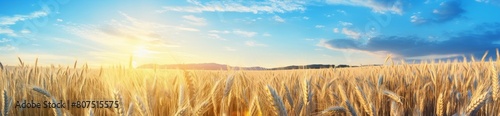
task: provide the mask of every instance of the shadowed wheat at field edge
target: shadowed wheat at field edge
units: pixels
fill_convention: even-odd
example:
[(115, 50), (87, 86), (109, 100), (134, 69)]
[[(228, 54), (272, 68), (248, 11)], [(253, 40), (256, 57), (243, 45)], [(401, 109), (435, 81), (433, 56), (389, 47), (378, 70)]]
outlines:
[[(431, 115), (445, 116), (450, 115), (476, 115), (483, 116), (500, 115), (498, 66), (500, 66), (500, 60), (492, 61), (485, 61), (486, 54), (479, 63), (472, 59), (469, 63), (465, 58), (460, 62), (456, 60), (452, 61), (424, 62), (417, 64), (406, 64), (402, 63), (380, 66), (336, 69), (319, 69), (255, 71), (229, 70), (225, 71), (138, 69), (125, 68), (120, 66), (114, 67), (93, 69), (85, 65), (78, 67), (78, 61), (71, 67), (54, 66), (46, 67), (38, 66), (38, 59), (32, 67), (19, 58), (20, 66), (8, 68), (1, 66), (1, 115), (54, 115), (58, 116), (69, 115), (117, 115), (122, 116), (129, 115), (133, 116), (138, 115), (248, 115), (347, 115), (362, 116), (389, 115), (393, 116), (414, 115), (426, 116)], [(117, 101), (117, 107), (107, 108), (76, 108), (72, 107), (60, 108), (19, 108), (15, 106), (24, 101), (33, 101), (37, 102), (50, 101), (57, 103), (61, 101), (77, 101), (81, 100), (106, 100)]]

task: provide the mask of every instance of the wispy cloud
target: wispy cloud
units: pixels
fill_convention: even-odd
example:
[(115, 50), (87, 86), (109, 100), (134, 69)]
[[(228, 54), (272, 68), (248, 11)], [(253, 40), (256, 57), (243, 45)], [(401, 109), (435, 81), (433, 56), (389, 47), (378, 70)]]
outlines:
[(0, 34), (5, 34), (9, 36), (16, 36), (18, 35), (14, 32), (15, 31), (7, 27), (1, 27), (0, 25)]
[(262, 36), (266, 37), (270, 37), (272, 35), (268, 33), (263, 33)]
[(324, 28), (326, 26), (322, 25), (316, 25), (315, 28)]
[(206, 34), (210, 37), (209, 38), (213, 39), (222, 40), (227, 40), (223, 38), (217, 34)]
[[(129, 53), (135, 49), (142, 46), (146, 46), (146, 49), (163, 49), (171, 47), (177, 47), (179, 46), (176, 42), (171, 39), (166, 38), (167, 34), (169, 34), (164, 32), (175, 33), (181, 31), (199, 31), (195, 29), (183, 27), (172, 26), (142, 21), (131, 16), (125, 13), (119, 12), (126, 20), (111, 20), (110, 22), (103, 25), (95, 25), (75, 24), (59, 25), (63, 29), (74, 35), (78, 36), (83, 39), (90, 40), (87, 42), (93, 42), (96, 46), (100, 46), (104, 47), (110, 51), (119, 51), (123, 53)], [(72, 42), (70, 41), (61, 41), (64, 42)]]
[(381, 13), (390, 12), (398, 14), (402, 14), (403, 12), (403, 2), (400, 0), (326, 0), (327, 3), (332, 4), (337, 4), (346, 5), (357, 6), (366, 7), (370, 8), (375, 12)]
[(416, 12), (418, 13), (414, 13), (410, 18), (411, 20), (409, 21), (415, 24), (423, 24), (428, 22), (428, 20), (422, 17), (421, 16), (421, 12)]
[(279, 16), (275, 15), (273, 18), (275, 21), (283, 23), (284, 21), (285, 23), (285, 20)]
[(237, 51), (237, 50), (231, 47), (225, 47), (223, 48), (227, 51)]
[(38, 11), (36, 11), (31, 13), (27, 15), (20, 15), (8, 16), (0, 17), (0, 26), (9, 25), (13, 25), (17, 23), (15, 22), (22, 21), (37, 18), (46, 16), (50, 13), (50, 9), (46, 8), (43, 9)]
[(265, 44), (259, 43), (255, 41), (245, 41), (245, 45), (252, 47), (264, 46), (268, 46)]
[(462, 14), (466, 12), (465, 11), (462, 7), (461, 9), (461, 2), (459, 1), (444, 1), (446, 2), (441, 2), (438, 8), (434, 9), (431, 14), (427, 17), (422, 16), (422, 13), (420, 12), (414, 13), (410, 18), (410, 22), (414, 23), (415, 24), (421, 24), (438, 23), (442, 23), (450, 21), (457, 18), (462, 17)]
[(500, 44), (496, 43), (500, 40), (500, 23), (488, 24), (481, 24), (472, 29), (451, 35), (451, 37), (441, 41), (433, 41), (417, 36), (379, 36), (369, 39), (368, 42), (364, 43), (351, 39), (333, 39), (328, 41), (324, 40), (317, 45), (330, 49), (343, 50), (348, 49), (369, 52), (389, 52), (404, 57), (414, 57), (434, 55), (447, 56), (459, 54), (481, 54), (488, 50), (493, 50), (500, 47)]
[(202, 26), (207, 25), (206, 19), (199, 17), (197, 17), (193, 15), (186, 15), (181, 17), (187, 20), (184, 20), (190, 24), (198, 26)]
[(339, 24), (343, 26), (351, 26), (354, 25), (350, 22), (339, 21)]
[[(18, 14), (11, 16), (1, 16), (0, 19), (0, 35), (4, 34), (8, 36), (14, 37), (18, 37), (19, 34), (14, 30), (10, 27), (13, 25), (17, 25), (15, 24), (20, 21), (24, 21), (38, 18), (47, 16), (50, 12), (50, 9), (47, 7), (43, 7), (43, 9), (38, 11), (35, 11), (29, 14)], [(26, 34), (30, 33), (30, 32), (26, 30), (23, 30), (19, 32), (23, 33), (21, 34)]]
[(253, 14), (262, 13), (282, 13), (296, 11), (303, 11), (307, 8), (304, 6), (305, 2), (297, 1), (281, 1), (275, 0), (259, 2), (253, 1), (238, 2), (234, 1), (215, 1), (203, 2), (199, 1), (193, 2), (193, 0), (190, 0), (191, 6), (166, 6), (162, 9), (157, 12), (173, 11), (184, 12), (192, 12), (196, 13), (207, 12), (238, 12), (255, 13)]
[(230, 31), (226, 30), (211, 30), (208, 32), (213, 33), (226, 34), (232, 33)]
[(0, 51), (9, 51), (16, 50), (16, 47), (13, 46), (9, 44), (8, 45), (2, 46), (0, 46)]
[(259, 34), (257, 32), (245, 31), (237, 29), (235, 30), (231, 31), (235, 34), (246, 37), (252, 37), (256, 35), (257, 34)]
[(351, 38), (355, 39), (359, 39), (361, 36), (361, 32), (359, 32), (346, 28), (342, 28), (342, 33), (348, 37)]
[(2, 38), (0, 41), (0, 43), (3, 43), (11, 41), (11, 40), (6, 38)]

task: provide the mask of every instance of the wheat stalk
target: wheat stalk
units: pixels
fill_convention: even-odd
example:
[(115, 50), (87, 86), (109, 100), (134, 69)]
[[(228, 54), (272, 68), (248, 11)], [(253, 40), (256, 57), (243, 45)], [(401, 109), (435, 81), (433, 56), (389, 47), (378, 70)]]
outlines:
[(201, 116), (211, 107), (209, 107), (211, 103), (210, 104), (210, 100), (206, 100), (199, 105), (197, 107), (195, 110), (196, 112), (196, 116)]
[(346, 111), (347, 110), (343, 107), (339, 106), (332, 106), (330, 107), (329, 107), (322, 111), (321, 114), (338, 113), (345, 113)]
[(387, 90), (384, 90), (383, 93), (390, 98), (396, 102), (402, 104), (400, 97), (395, 93), (391, 91)]
[(181, 108), (176, 112), (174, 116), (185, 116), (186, 114), (185, 115), (187, 108), (188, 107), (183, 107)]
[(290, 106), (293, 108), (294, 106), (293, 100), (289, 89), (285, 84), (284, 81), (282, 84), (285, 89), (285, 92), (286, 98)]
[(443, 93), (439, 94), (439, 96), (437, 100), (436, 107), (436, 115), (438, 116), (442, 116), (443, 114), (443, 110), (444, 112), (443, 107), (443, 102), (444, 104), (443, 99), (443, 95), (442, 94)]
[(303, 96), (303, 100), (305, 107), (305, 115), (309, 115), (310, 111), (311, 111), (310, 106), (311, 108), (310, 103), (312, 96), (310, 81), (311, 80), (305, 79), (302, 84), (302, 90), (303, 94), (304, 98)]
[(131, 102), (129, 105), (129, 107), (127, 112), (127, 116), (133, 116), (134, 106)]
[(337, 88), (342, 99), (342, 101), (348, 100), (347, 96), (342, 86), (340, 85), (338, 85)]
[(372, 109), (369, 104), (366, 100), (365, 96), (362, 91), (361, 88), (360, 89), (357, 85), (356, 88), (355, 86), (356, 90), (355, 92), (365, 112), (370, 116), (374, 116), (374, 112), (373, 114)]
[(391, 102), (391, 107), (390, 105), (391, 109), (390, 111), (392, 116), (399, 116), (399, 107), (397, 103), (398, 102), (392, 101)]
[(136, 100), (139, 102), (137, 102), (137, 106), (139, 106), (141, 115), (148, 115), (147, 109), (145, 104), (143, 102), (139, 97), (140, 96), (136, 96)]
[(3, 112), (7, 112), (8, 111), (4, 109), (8, 108), (6, 107), (8, 96), (7, 95), (7, 91), (4, 89), (3, 91), (2, 89), (1, 98), (0, 98), (2, 102), (0, 109), (1, 107), (0, 111), (0, 115), (4, 114), (3, 115), (7, 114)]
[[(52, 103), (57, 103), (57, 100), (46, 90), (39, 87), (34, 86), (32, 90), (33, 90), (39, 93), (52, 100)], [(63, 114), (60, 108), (52, 108), (53, 111), (56, 116), (63, 116)]]
[(284, 106), (283, 102), (281, 98), (271, 86), (267, 85), (268, 86), (264, 86), (264, 88), (266, 91), (266, 95), (268, 99), (268, 102), (272, 105), (274, 110), (273, 111), (275, 115), (283, 116), (287, 116), (287, 112)]
[(195, 90), (196, 89), (194, 84), (194, 80), (193, 77), (192, 77), (190, 72), (184, 70), (184, 73), (185, 81), (187, 85), (188, 90), (187, 93), (188, 91), (188, 96), (186, 97), (190, 98), (189, 101), (191, 102), (189, 102), (191, 106), (192, 106), (196, 105), (194, 103), (196, 97), (194, 96)]
[(497, 101), (499, 99), (500, 93), (499, 94), (500, 90), (500, 83), (499, 78), (496, 67), (495, 68), (495, 64), (491, 63), (492, 67), (490, 70), (491, 70), (492, 80), (492, 97), (494, 101)]
[(224, 99), (226, 96), (227, 98), (231, 90), (232, 84), (233, 86), (234, 77), (235, 76), (232, 75), (228, 76), (226, 80), (226, 84), (224, 90), (224, 97), (223, 95)]
[(0, 71), (3, 71), (4, 69), (4, 67), (2, 63), (0, 61)]
[(476, 114), (479, 109), (484, 105), (485, 105), (486, 102), (489, 96), (490, 92), (489, 91), (484, 93), (479, 96), (475, 97), (467, 107), (466, 113), (469, 115), (473, 115)]
[(116, 112), (118, 116), (124, 116), (124, 111), (125, 111), (123, 106), (124, 102), (123, 103), (123, 98), (119, 92), (118, 91), (114, 91), (114, 99), (118, 101), (120, 103), (118, 103), (119, 105), (117, 109), (116, 107), (117, 112)]
[(345, 103), (348, 109), (350, 114), (353, 116), (357, 116), (357, 113), (355, 109), (349, 100), (346, 100)]

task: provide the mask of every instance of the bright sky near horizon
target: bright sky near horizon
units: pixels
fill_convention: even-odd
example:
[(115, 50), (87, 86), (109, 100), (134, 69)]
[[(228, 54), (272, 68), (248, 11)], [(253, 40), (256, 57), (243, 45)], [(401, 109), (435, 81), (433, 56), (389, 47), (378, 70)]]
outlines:
[(28, 63), (33, 63), (38, 56), (40, 64), (55, 64), (70, 65), (76, 60), (86, 62), (92, 66), (119, 64), (127, 64), (130, 56), (134, 56), (134, 63), (141, 64), (219, 63), (235, 66), (256, 66), (271, 67), (307, 64), (381, 64), (389, 53), (395, 58), (414, 59), (439, 58), (449, 58), (472, 54), (481, 56), (487, 49), (491, 52), (500, 46), (500, 0), (415, 0), (309, 0), (305, 1), (295, 0), (272, 0), (268, 1), (251, 0), (202, 1), (197, 0), (141, 1), (121, 1), (115, 0), (99, 1), (77, 0), (0, 0), (0, 63), (11, 65), (18, 65), (18, 56)]

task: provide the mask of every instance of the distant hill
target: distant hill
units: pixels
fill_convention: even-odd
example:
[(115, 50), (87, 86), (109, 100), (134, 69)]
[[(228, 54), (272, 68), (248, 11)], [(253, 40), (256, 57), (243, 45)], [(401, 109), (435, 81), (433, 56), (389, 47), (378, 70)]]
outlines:
[(272, 68), (268, 70), (282, 70), (299, 69), (314, 69), (331, 68), (343, 68), (350, 67), (352, 66), (341, 64), (341, 65), (325, 64), (312, 64), (308, 65), (298, 65), (300, 66), (295, 65), (283, 67)]
[[(157, 68), (160, 69), (177, 69), (196, 70), (226, 70), (229, 68), (234, 69), (253, 70), (265, 70), (265, 68), (261, 67), (235, 67), (222, 64), (210, 63), (201, 63), (199, 64), (173, 64), (157, 65)], [(142, 65), (137, 68), (155, 68), (155, 64), (145, 64), (147, 65)]]
[[(200, 63), (198, 64), (173, 64), (157, 65), (158, 70), (159, 69), (176, 69), (197, 70), (227, 70), (229, 66), (229, 68), (239, 70), (237, 69), (248, 70), (282, 70), (303, 69), (313, 69), (334, 68), (339, 68), (356, 67), (360, 67), (358, 66), (351, 66), (343, 64), (338, 65), (328, 64), (320, 64), (300, 65), (293, 65), (289, 66), (272, 68), (254, 67), (246, 67), (230, 66), (222, 64), (210, 63)], [(147, 65), (142, 65), (137, 68), (149, 69), (154, 69), (156, 64), (145, 64)], [(362, 65), (362, 67), (367, 66), (380, 66), (378, 65)]]

